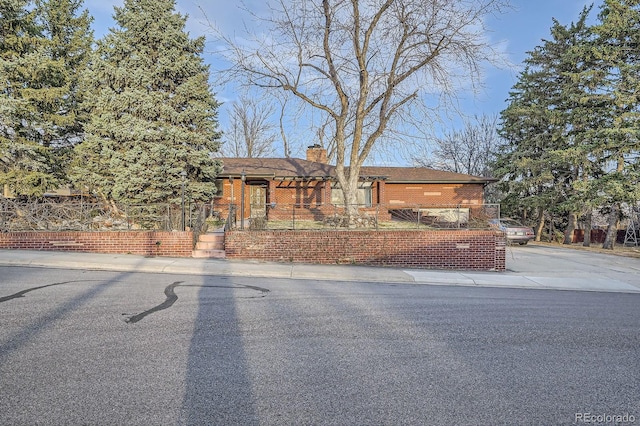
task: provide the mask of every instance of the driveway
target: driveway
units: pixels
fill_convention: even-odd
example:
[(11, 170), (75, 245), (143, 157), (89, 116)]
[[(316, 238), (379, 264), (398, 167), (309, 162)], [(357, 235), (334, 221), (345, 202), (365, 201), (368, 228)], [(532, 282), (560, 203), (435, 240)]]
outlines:
[(577, 250), (559, 246), (553, 247), (533, 243), (526, 246), (513, 246), (507, 247), (506, 257), (507, 275), (512, 276), (514, 275), (539, 278), (541, 281), (550, 282), (570, 284), (576, 282), (580, 283), (583, 288), (619, 283), (623, 283), (640, 289), (640, 259), (628, 257)]

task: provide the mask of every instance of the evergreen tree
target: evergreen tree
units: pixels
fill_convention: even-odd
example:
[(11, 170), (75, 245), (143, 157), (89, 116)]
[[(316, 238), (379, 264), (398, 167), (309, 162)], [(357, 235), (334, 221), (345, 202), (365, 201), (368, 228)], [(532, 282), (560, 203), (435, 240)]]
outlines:
[(220, 166), (210, 154), (218, 149), (217, 112), (218, 105), (208, 85), (209, 70), (200, 57), (204, 46), (204, 38), (190, 39), (185, 30), (186, 17), (175, 12), (175, 2), (171, 0), (125, 0), (123, 8), (115, 8), (114, 18), (117, 26), (100, 41), (85, 80), (91, 85), (91, 119), (87, 126), (84, 142), (77, 146), (73, 177), (76, 184), (88, 187), (107, 200), (135, 203), (175, 202), (180, 200), (183, 170), (187, 173), (189, 195), (196, 201), (208, 200), (215, 192), (214, 179)]
[(42, 195), (46, 190), (55, 189), (65, 181), (66, 148), (69, 144), (79, 141), (82, 129), (81, 100), (78, 81), (91, 49), (92, 37), (89, 28), (90, 21), (86, 11), (75, 17), (82, 3), (78, 0), (60, 0), (38, 1), (34, 4), (19, 0), (0, 2), (0, 107), (2, 111), (2, 121), (0, 131), (0, 181), (8, 190), (4, 192), (25, 196)]
[(508, 107), (502, 113), (501, 135), (509, 142), (497, 160), (498, 174), (502, 179), (502, 190), (508, 194), (504, 201), (505, 210), (523, 209), (525, 215), (536, 214), (538, 222), (538, 239), (544, 225), (545, 215), (561, 215), (569, 217), (565, 242), (569, 242), (579, 213), (585, 208), (584, 199), (575, 186), (593, 167), (589, 156), (591, 144), (587, 135), (595, 119), (591, 109), (592, 105), (585, 101), (585, 88), (578, 76), (591, 65), (579, 56), (585, 43), (590, 40), (591, 34), (586, 22), (590, 9), (585, 7), (577, 22), (565, 27), (555, 20), (551, 29), (551, 38), (531, 52), (525, 62), (526, 68), (510, 95)]
[(26, 0), (9, 0), (0, 2), (0, 182), (5, 188), (5, 194), (26, 195), (38, 195), (59, 182), (60, 175), (55, 168), (55, 163), (50, 149), (42, 143), (43, 118), (39, 107), (53, 97), (46, 82), (53, 80), (58, 71), (46, 58), (41, 30), (37, 25), (35, 12)]
[(93, 35), (90, 26), (92, 19), (87, 10), (81, 10), (83, 0), (37, 0), (37, 16), (47, 42), (46, 56), (58, 69), (57, 80), (53, 83), (57, 89), (57, 95), (49, 102), (41, 106), (45, 118), (42, 132), (43, 144), (52, 150), (57, 169), (64, 175), (64, 183), (69, 183), (68, 176), (74, 145), (80, 143), (84, 135), (84, 127), (88, 118), (84, 104), (85, 90), (82, 86), (82, 75), (85, 71), (92, 51)]
[(640, 99), (637, 94), (640, 83), (640, 0), (605, 0), (599, 15), (599, 24), (592, 27), (585, 25), (588, 9), (584, 10), (577, 24), (565, 29), (556, 22), (552, 28), (553, 40), (536, 49), (527, 61), (528, 67), (512, 93), (510, 105), (503, 113), (503, 135), (510, 143), (509, 149), (500, 156), (500, 165), (511, 199), (526, 206), (546, 206), (569, 215), (565, 242), (569, 242), (578, 214), (583, 212), (588, 215), (595, 206), (611, 216), (604, 248), (613, 248), (622, 203), (636, 203), (640, 195), (638, 156), (640, 152)]
[(52, 67), (56, 69), (55, 80), (51, 82), (53, 95), (49, 101), (42, 105), (46, 126), (41, 129), (44, 144), (62, 150), (80, 142), (83, 135), (83, 128), (87, 118), (83, 105), (85, 91), (81, 84), (81, 76), (87, 66), (92, 51), (93, 35), (90, 26), (92, 20), (87, 10), (81, 11), (83, 0), (38, 0), (37, 17), (46, 40), (46, 55)]
[(591, 194), (595, 194), (610, 217), (608, 230), (604, 248), (613, 249), (615, 241), (622, 203), (636, 203), (640, 197), (640, 172), (637, 159), (640, 154), (640, 99), (638, 95), (640, 84), (640, 2), (636, 0), (605, 0), (599, 15), (599, 24), (593, 27), (593, 31), (596, 37), (588, 53), (593, 57), (596, 65), (591, 72), (583, 74), (596, 88), (589, 96), (591, 102), (603, 105), (603, 125), (596, 131), (598, 144), (594, 146), (593, 155), (607, 173), (589, 182), (588, 189)]
[(519, 80), (510, 93), (508, 101), (509, 105), (501, 114), (500, 134), (506, 142), (497, 156), (495, 168), (496, 177), (501, 178), (500, 190), (507, 195), (502, 201), (502, 210), (509, 215), (516, 215), (526, 218), (537, 213), (541, 219), (545, 210), (554, 203), (554, 197), (549, 188), (553, 188), (553, 177), (547, 166), (546, 154), (552, 139), (550, 133), (551, 124), (548, 116), (546, 104), (541, 102), (546, 91), (545, 74), (527, 67), (520, 75)]

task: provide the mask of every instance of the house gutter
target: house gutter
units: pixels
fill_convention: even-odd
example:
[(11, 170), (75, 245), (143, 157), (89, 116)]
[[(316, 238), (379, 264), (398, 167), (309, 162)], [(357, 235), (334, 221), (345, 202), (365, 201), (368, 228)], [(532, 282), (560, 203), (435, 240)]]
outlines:
[(497, 182), (498, 180), (491, 179), (491, 180), (438, 180), (429, 181), (423, 180), (387, 180), (386, 183), (407, 184), (481, 184), (486, 185), (490, 183)]

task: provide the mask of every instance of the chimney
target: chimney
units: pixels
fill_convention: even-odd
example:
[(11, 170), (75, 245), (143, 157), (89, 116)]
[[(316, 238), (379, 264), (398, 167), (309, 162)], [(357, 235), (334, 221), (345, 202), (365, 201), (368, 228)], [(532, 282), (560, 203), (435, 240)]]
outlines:
[(308, 161), (325, 164), (329, 163), (328, 162), (327, 155), (327, 151), (322, 146), (318, 144), (313, 145), (308, 147), (306, 154), (306, 157)]

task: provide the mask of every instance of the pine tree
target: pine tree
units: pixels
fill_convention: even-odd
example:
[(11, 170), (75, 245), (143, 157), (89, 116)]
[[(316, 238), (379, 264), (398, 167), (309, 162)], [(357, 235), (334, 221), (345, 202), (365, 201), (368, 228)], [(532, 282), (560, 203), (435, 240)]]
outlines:
[(85, 79), (91, 86), (91, 118), (86, 128), (85, 141), (77, 147), (73, 177), (76, 184), (90, 188), (106, 200), (136, 203), (178, 202), (183, 182), (181, 172), (187, 172), (188, 192), (195, 201), (209, 200), (215, 191), (214, 180), (220, 166), (210, 154), (218, 149), (217, 112), (218, 105), (208, 85), (209, 70), (200, 57), (204, 46), (204, 37), (190, 39), (185, 30), (186, 17), (175, 12), (175, 2), (171, 0), (125, 0), (123, 8), (115, 8), (114, 18), (118, 26), (98, 42), (97, 50)]
[(37, 0), (37, 18), (46, 41), (45, 53), (52, 67), (56, 69), (55, 79), (51, 82), (50, 99), (40, 106), (43, 117), (42, 133), (42, 144), (51, 150), (56, 169), (63, 176), (62, 183), (69, 183), (68, 176), (73, 146), (81, 142), (84, 135), (84, 127), (88, 118), (83, 102), (86, 92), (81, 83), (81, 76), (85, 72), (92, 50), (93, 34), (89, 26), (92, 20), (87, 10), (81, 10), (83, 0)]
[(545, 56), (552, 61), (552, 68), (557, 75), (555, 80), (551, 106), (553, 118), (557, 131), (555, 148), (549, 154), (553, 165), (560, 169), (555, 171), (557, 178), (556, 186), (558, 190), (558, 209), (566, 218), (564, 244), (570, 244), (580, 216), (591, 211), (593, 204), (593, 199), (585, 196), (582, 186), (584, 181), (598, 174), (599, 170), (592, 157), (593, 146), (598, 142), (594, 137), (594, 131), (602, 125), (602, 111), (599, 104), (589, 100), (587, 94), (591, 89), (591, 81), (580, 78), (594, 68), (593, 59), (588, 55), (584, 55), (584, 50), (592, 43), (593, 35), (591, 27), (586, 24), (591, 11), (591, 7), (583, 9), (577, 22), (565, 27), (555, 23), (551, 30), (554, 40)]
[(90, 26), (92, 20), (87, 10), (81, 11), (83, 0), (38, 0), (37, 18), (47, 43), (45, 53), (51, 64), (56, 69), (55, 80), (50, 84), (55, 85), (51, 98), (43, 107), (43, 113), (47, 126), (42, 129), (43, 141), (45, 145), (61, 150), (79, 143), (83, 136), (83, 130), (87, 115), (83, 107), (85, 91), (81, 84), (81, 76), (87, 66), (92, 51), (93, 35)]
[(92, 38), (89, 28), (89, 19), (86, 11), (79, 17), (75, 17), (82, 3), (78, 0), (61, 0), (37, 1), (34, 5), (27, 1), (11, 0), (0, 3), (0, 107), (2, 111), (2, 121), (0, 131), (0, 183), (5, 184), (6, 192), (21, 196), (38, 196), (51, 189), (55, 189), (65, 181), (66, 147), (70, 144), (78, 141), (82, 130), (81, 101), (77, 83), (91, 48)]
[(50, 150), (41, 143), (42, 118), (38, 107), (47, 96), (45, 82), (56, 72), (49, 65), (43, 51), (43, 42), (40, 29), (37, 25), (35, 11), (29, 9), (28, 1), (20, 0), (8, 0), (0, 3), (0, 121), (0, 182), (5, 188), (5, 194), (26, 195), (40, 195), (49, 187), (57, 184), (59, 176), (56, 172)]
[(589, 99), (593, 102), (604, 106), (603, 124), (597, 131), (598, 144), (593, 148), (593, 154), (606, 173), (591, 181), (589, 187), (590, 192), (597, 195), (598, 199), (610, 217), (607, 236), (603, 247), (613, 250), (622, 203), (636, 203), (640, 197), (640, 172), (637, 159), (640, 154), (640, 100), (638, 96), (640, 84), (640, 2), (636, 0), (605, 0), (599, 15), (599, 24), (593, 27), (593, 31), (596, 37), (589, 52), (596, 64), (592, 72), (585, 75), (597, 89), (590, 94)]
[[(552, 191), (554, 178), (548, 167), (547, 153), (550, 149), (552, 140), (551, 133), (551, 125), (546, 104), (541, 102), (546, 92), (545, 74), (527, 67), (520, 75), (519, 80), (510, 93), (508, 108), (501, 112), (501, 120), (500, 133), (506, 142), (499, 153), (496, 161), (495, 170), (496, 176), (501, 179), (500, 190), (507, 195), (502, 201), (502, 211), (526, 218), (537, 214), (539, 223), (543, 216), (544, 212), (554, 205), (556, 196)], [(541, 237), (538, 231), (537, 238)]]
[[(583, 105), (584, 89), (575, 76), (589, 65), (576, 57), (578, 49), (590, 38), (590, 32), (586, 22), (590, 9), (583, 10), (578, 21), (566, 27), (554, 20), (551, 30), (551, 38), (533, 50), (525, 61), (526, 67), (510, 94), (509, 105), (502, 113), (501, 135), (509, 142), (497, 160), (498, 174), (502, 179), (502, 190), (508, 194), (504, 201), (506, 209), (523, 209), (525, 214), (536, 213), (538, 222), (538, 238), (543, 227), (545, 213), (569, 215), (575, 219), (581, 207), (581, 200), (574, 188), (575, 183), (586, 169), (589, 150), (584, 137), (590, 118), (587, 106)], [(569, 238), (573, 230), (570, 225), (568, 234)]]

